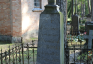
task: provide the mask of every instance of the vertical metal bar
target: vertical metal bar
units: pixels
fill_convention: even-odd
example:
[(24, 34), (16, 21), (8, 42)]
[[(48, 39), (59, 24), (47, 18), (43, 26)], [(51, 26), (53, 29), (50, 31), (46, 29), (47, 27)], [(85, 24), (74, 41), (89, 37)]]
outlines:
[(23, 64), (24, 64), (24, 51), (23, 42), (22, 44), (22, 60)]
[[(81, 49), (81, 40), (80, 42), (80, 51)], [(81, 64), (81, 55), (80, 57), (80, 64)]]
[(69, 64), (69, 53), (68, 44), (67, 47), (66, 51), (68, 55), (67, 56), (67, 62), (66, 60), (67, 64)]
[(87, 46), (87, 64), (88, 64), (88, 44)]
[(14, 53), (14, 48), (12, 48), (13, 58), (13, 64), (15, 64)]
[(16, 57), (16, 64), (17, 64), (17, 45), (15, 45)]
[(6, 59), (7, 55), (5, 50), (5, 63), (7, 64), (7, 57)]
[(73, 36), (71, 34), (71, 46), (72, 44), (72, 38)]
[(19, 63), (21, 64), (21, 59), (20, 50), (20, 46), (18, 47), (19, 51)]
[(34, 41), (32, 40), (33, 52), (33, 64), (35, 64), (34, 59)]
[(75, 44), (74, 46), (74, 64), (75, 64)]
[(21, 42), (22, 44), (23, 37), (21, 37)]
[(9, 46), (9, 64), (10, 64), (10, 44)]
[(1, 64), (3, 64), (2, 61), (3, 60), (2, 55), (2, 47), (1, 50)]
[(29, 53), (29, 46), (27, 42), (27, 46), (28, 56), (28, 64), (29, 64), (29, 58), (30, 60)]
[[(76, 30), (76, 37), (78, 34), (77, 35), (78, 31)], [(77, 46), (77, 42), (76, 40), (76, 44)], [(76, 28), (77, 30), (77, 27)], [(77, 37), (76, 38), (77, 40)], [(78, 37), (78, 39), (79, 39), (79, 38)]]

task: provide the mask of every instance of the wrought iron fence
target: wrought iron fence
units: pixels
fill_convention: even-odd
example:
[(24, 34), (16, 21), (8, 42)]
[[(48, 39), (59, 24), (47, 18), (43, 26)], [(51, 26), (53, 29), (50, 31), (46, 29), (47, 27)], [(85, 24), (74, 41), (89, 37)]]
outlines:
[(32, 41), (31, 45), (30, 43), (24, 44), (22, 43), (17, 45), (16, 43), (15, 46), (16, 47), (10, 48), (10, 47), (9, 45), (9, 50), (4, 52), (3, 53), (1, 48), (0, 59), (0, 64), (35, 64), (36, 60), (37, 51), (37, 47), (34, 46), (34, 41)]
[(85, 41), (83, 37), (84, 34), (82, 34), (78, 35), (74, 33), (72, 34), (68, 33), (67, 36), (67, 44), (64, 46), (66, 46), (65, 50), (66, 58), (66, 64), (93, 64), (92, 62), (93, 58), (93, 52), (92, 54), (93, 50), (93, 46), (90, 50), (88, 47), (88, 43), (86, 39)]

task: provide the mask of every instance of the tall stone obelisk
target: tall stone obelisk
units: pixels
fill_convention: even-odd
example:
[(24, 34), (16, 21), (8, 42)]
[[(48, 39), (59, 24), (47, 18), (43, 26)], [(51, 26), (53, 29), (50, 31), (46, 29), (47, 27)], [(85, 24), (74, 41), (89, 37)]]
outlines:
[(37, 58), (37, 63), (35, 64), (64, 64), (64, 29), (63, 14), (59, 11), (59, 7), (60, 6), (56, 5), (56, 0), (48, 0), (48, 5), (45, 6), (45, 8), (44, 12), (41, 13), (40, 17), (39, 28), (38, 43)]

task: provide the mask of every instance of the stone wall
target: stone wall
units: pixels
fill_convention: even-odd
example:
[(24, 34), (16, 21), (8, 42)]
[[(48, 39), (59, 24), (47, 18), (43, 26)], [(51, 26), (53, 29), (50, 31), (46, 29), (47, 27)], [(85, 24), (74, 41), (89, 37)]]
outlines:
[(24, 39), (34, 38), (38, 38), (38, 33), (39, 25), (39, 21), (40, 13), (44, 10), (44, 6), (47, 4), (47, 0), (42, 0), (42, 4), (41, 9), (38, 9), (34, 8), (34, 0), (21, 0), (22, 6), (22, 35)]
[[(21, 35), (22, 30), (22, 28), (21, 30), (22, 26), (21, 23), (22, 25), (21, 18), (21, 0), (0, 0), (0, 41), (16, 42), (17, 42), (17, 41), (21, 42), (21, 36), (22, 34)], [(19, 40), (20, 38), (20, 41)]]
[(11, 35), (11, 24), (10, 26), (11, 22), (10, 19), (11, 21), (10, 16), (10, 1), (8, 0), (0, 0), (0, 35)]
[(42, 0), (42, 4), (41, 9), (37, 10), (39, 9), (34, 8), (34, 0), (0, 0), (0, 40), (4, 38), (6, 36), (5, 40), (7, 40), (7, 36), (10, 36), (14, 38), (15, 37), (21, 37), (21, 36), (26, 39), (34, 38), (32, 37), (38, 38), (38, 33), (39, 23), (39, 19), (40, 13), (44, 10), (44, 6), (47, 4), (47, 0)]
[(12, 36), (16, 37), (20, 37), (22, 34), (22, 23), (21, 18), (22, 20), (21, 15), (21, 0), (11, 0), (11, 19), (12, 23), (11, 21), (12, 26), (11, 24), (11, 29), (12, 33), (11, 31), (12, 35)]

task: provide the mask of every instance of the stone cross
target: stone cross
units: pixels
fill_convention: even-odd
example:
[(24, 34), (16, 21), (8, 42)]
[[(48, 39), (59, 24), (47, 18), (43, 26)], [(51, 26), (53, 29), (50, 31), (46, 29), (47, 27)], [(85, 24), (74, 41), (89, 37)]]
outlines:
[(84, 37), (83, 35), (84, 39), (88, 39), (88, 49), (91, 49), (92, 48), (92, 44), (93, 34), (93, 30), (89, 30), (89, 35), (84, 35)]

